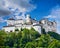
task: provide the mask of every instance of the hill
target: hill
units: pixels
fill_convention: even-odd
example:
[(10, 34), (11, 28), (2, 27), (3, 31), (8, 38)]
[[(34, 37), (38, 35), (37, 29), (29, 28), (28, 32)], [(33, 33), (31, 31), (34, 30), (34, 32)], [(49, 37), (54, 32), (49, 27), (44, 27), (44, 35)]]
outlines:
[(26, 29), (21, 29), (21, 31), (10, 32), (8, 33), (2, 30), (0, 30), (0, 48), (60, 48), (60, 35), (54, 32), (49, 32), (46, 34), (44, 34), (44, 33), (40, 35), (39, 33), (32, 28), (30, 30)]

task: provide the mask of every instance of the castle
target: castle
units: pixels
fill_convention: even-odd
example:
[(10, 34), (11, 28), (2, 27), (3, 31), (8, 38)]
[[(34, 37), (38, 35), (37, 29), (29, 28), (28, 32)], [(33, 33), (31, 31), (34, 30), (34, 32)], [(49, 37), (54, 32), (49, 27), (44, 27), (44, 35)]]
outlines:
[(9, 18), (7, 21), (7, 26), (4, 26), (3, 29), (4, 30), (7, 32), (15, 32), (15, 29), (21, 30), (22, 27), (22, 29), (25, 28), (29, 29), (33, 28), (41, 34), (41, 29), (44, 28), (47, 33), (49, 31), (56, 32), (56, 27), (57, 25), (55, 21), (52, 22), (47, 19), (46, 18), (39, 21), (35, 20), (36, 19), (31, 19), (30, 15), (26, 15), (25, 19), (16, 19), (16, 20), (13, 18)]

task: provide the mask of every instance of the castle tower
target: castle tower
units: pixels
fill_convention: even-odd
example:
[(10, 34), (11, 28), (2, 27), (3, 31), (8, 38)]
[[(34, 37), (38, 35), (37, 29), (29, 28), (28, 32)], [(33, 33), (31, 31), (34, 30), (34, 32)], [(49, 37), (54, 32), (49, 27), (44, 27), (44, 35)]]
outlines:
[(29, 13), (26, 17), (26, 24), (32, 24), (32, 23)]

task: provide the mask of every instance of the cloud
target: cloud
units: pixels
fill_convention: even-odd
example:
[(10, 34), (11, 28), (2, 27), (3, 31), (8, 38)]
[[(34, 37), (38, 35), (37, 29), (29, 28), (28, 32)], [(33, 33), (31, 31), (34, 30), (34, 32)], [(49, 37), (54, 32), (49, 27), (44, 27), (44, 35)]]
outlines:
[(20, 11), (25, 12), (27, 11), (28, 12), (36, 8), (33, 4), (30, 3), (30, 0), (6, 0), (4, 1), (5, 3), (6, 8), (7, 7), (11, 7), (15, 9), (18, 8)]
[(57, 6), (53, 8), (52, 9), (49, 15), (47, 16), (44, 17), (46, 18), (52, 19), (56, 20), (57, 24), (57, 31), (60, 35), (60, 6)]
[(0, 17), (0, 23), (3, 23), (7, 21), (2, 18), (4, 17)]
[(10, 14), (11, 13), (8, 9), (4, 7), (4, 1), (2, 0), (0, 0), (0, 16), (5, 16)]
[[(22, 11), (22, 15), (20, 16), (25, 15), (26, 12), (29, 12), (35, 9), (37, 7), (29, 2), (33, 0), (0, 0), (0, 16), (4, 16), (8, 15), (13, 16), (13, 15), (18, 16)], [(24, 16), (23, 17), (24, 19)]]
[(0, 9), (0, 16), (5, 16), (10, 14), (12, 13), (8, 10)]
[(56, 18), (56, 16), (48, 15), (48, 16), (43, 17), (45, 18)]

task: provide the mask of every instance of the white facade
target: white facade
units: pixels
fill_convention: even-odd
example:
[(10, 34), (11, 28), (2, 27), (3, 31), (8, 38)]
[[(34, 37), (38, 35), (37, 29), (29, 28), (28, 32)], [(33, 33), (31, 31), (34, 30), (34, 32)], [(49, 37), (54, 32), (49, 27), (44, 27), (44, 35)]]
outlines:
[(25, 28), (29, 29), (33, 28), (38, 32), (41, 34), (41, 26), (37, 26), (29, 25), (21, 25), (23, 26), (19, 25), (14, 26), (16, 27), (4, 27), (3, 29), (7, 32), (15, 32), (15, 29), (21, 30), (21, 28), (24, 29)]
[[(7, 32), (14, 32), (16, 28), (17, 29), (21, 30), (21, 28), (25, 28), (29, 29), (33, 28), (41, 34), (41, 30), (43, 27), (44, 28), (46, 32), (51, 31), (56, 32), (56, 26), (57, 26), (56, 22), (52, 22), (47, 20), (48, 19), (44, 19), (39, 22), (40, 21), (32, 20), (30, 17), (30, 15), (27, 15), (26, 19), (22, 20), (24, 19), (20, 19), (16, 20), (12, 18), (12, 19), (7, 20), (7, 26), (2, 28)], [(42, 27), (42, 28), (41, 28), (41, 27)]]
[(15, 23), (15, 21), (13, 20), (7, 20), (7, 25), (14, 25)]
[(24, 24), (24, 20), (20, 19), (21, 20), (15, 20), (15, 24)]
[(54, 22), (49, 21), (46, 19), (42, 20), (41, 19), (42, 28), (44, 28), (47, 33), (49, 31), (56, 32), (56, 27), (57, 29), (56, 25), (57, 26), (56, 22), (52, 21)]
[(15, 27), (4, 27), (3, 30), (5, 30), (7, 32), (14, 32), (15, 31)]
[(33, 28), (41, 34), (41, 26), (33, 26)]
[(31, 29), (32, 27), (32, 25), (23, 25), (22, 29), (23, 28)]

